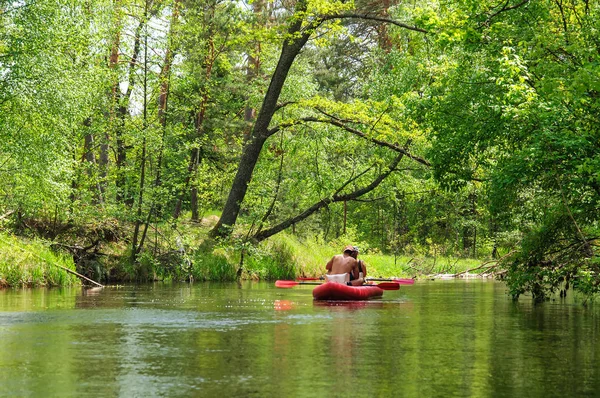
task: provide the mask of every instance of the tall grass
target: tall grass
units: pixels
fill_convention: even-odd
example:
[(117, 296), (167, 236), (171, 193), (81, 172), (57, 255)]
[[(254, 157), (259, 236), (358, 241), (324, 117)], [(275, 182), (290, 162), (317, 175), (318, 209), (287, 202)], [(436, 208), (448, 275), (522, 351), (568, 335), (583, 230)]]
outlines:
[(0, 284), (13, 287), (50, 286), (69, 286), (78, 283), (78, 279), (56, 265), (75, 270), (75, 265), (72, 259), (68, 256), (54, 253), (40, 241), (26, 241), (7, 234), (0, 233)]
[(292, 248), (279, 240), (273, 240), (273, 241), (255, 248), (249, 254), (246, 258), (243, 267), (244, 274), (251, 279), (262, 279), (269, 280), (294, 278), (296, 274), (296, 270), (297, 266)]
[[(271, 239), (269, 243), (263, 243), (263, 249), (272, 255), (263, 255), (260, 260), (249, 261), (250, 269), (263, 269), (263, 273), (257, 272), (262, 279), (281, 279), (300, 276), (307, 277), (318, 277), (326, 273), (325, 264), (335, 255), (341, 253), (344, 246), (353, 242), (349, 239), (339, 239), (335, 242), (328, 244), (315, 240), (301, 240), (286, 233), (282, 233)], [(359, 254), (359, 258), (366, 263), (368, 276), (375, 277), (420, 277), (433, 274), (458, 273), (475, 267), (481, 262), (475, 259), (448, 257), (416, 257), (385, 255), (377, 253), (368, 254), (368, 249), (366, 254)], [(284, 259), (273, 254), (284, 251), (287, 253)], [(279, 273), (266, 270), (279, 267)]]
[(473, 268), (480, 264), (479, 260), (473, 259), (449, 257), (416, 257), (385, 255), (378, 254), (374, 255), (365, 254), (367, 255), (359, 255), (359, 259), (363, 260), (367, 265), (368, 274), (372, 277), (420, 277), (435, 274), (453, 274)]
[(234, 281), (237, 277), (237, 269), (234, 258), (229, 258), (224, 250), (207, 245), (203, 245), (193, 253), (189, 267), (190, 274), (194, 280), (223, 281)]

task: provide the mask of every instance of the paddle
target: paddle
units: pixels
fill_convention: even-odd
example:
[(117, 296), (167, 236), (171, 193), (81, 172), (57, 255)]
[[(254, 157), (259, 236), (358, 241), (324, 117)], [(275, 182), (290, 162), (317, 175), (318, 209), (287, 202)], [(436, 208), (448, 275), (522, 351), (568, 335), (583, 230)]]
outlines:
[[(404, 285), (411, 285), (415, 283), (414, 279), (408, 278), (368, 278), (365, 280), (370, 281), (382, 281), (393, 282), (398, 283)], [(321, 277), (306, 278), (302, 277), (298, 277), (297, 280), (302, 281), (310, 281), (323, 280), (323, 278)]]
[(415, 283), (415, 280), (410, 278), (393, 278), (389, 279), (383, 278), (367, 278), (368, 281), (388, 281), (398, 283), (404, 285), (411, 285)]
[[(279, 288), (291, 288), (298, 285), (320, 285), (323, 283), (317, 282), (306, 282), (300, 281), (280, 280), (275, 281), (275, 286)], [(367, 286), (376, 286), (384, 290), (399, 290), (399, 283), (395, 282), (384, 282), (379, 284), (371, 285), (364, 285)]]

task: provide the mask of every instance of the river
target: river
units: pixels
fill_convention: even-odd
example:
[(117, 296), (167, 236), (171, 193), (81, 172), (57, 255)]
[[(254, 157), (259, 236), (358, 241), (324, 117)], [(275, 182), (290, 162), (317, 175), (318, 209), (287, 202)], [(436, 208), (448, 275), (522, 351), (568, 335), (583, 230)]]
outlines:
[(329, 303), (313, 302), (310, 285), (281, 290), (266, 282), (166, 284), (109, 287), (102, 289), (48, 289), (0, 290), (0, 397), (436, 397), (591, 397), (600, 395), (599, 306), (584, 307), (572, 296), (535, 306), (527, 296), (513, 303), (501, 282), (476, 280), (435, 280), (401, 287), (399, 291), (386, 291), (382, 299), (365, 302)]

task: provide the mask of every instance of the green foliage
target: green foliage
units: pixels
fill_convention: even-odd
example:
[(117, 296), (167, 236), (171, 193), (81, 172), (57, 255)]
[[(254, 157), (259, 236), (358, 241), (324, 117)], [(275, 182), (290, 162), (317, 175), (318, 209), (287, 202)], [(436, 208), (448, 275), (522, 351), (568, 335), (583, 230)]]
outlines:
[[(584, 305), (597, 299), (600, 292), (600, 287), (597, 281), (597, 271), (587, 270), (581, 268), (576, 271), (573, 282), (573, 287), (575, 291), (583, 296), (583, 301)], [(600, 269), (600, 265), (598, 259), (596, 258), (590, 268), (596, 270)]]
[[(536, 300), (544, 300), (570, 282), (588, 297), (596, 293), (598, 219), (600, 199), (600, 125), (598, 31), (600, 9), (594, 4), (576, 1), (503, 3), (483, 1), (404, 3), (389, 7), (371, 2), (319, 1), (298, 2), (295, 15), (287, 4), (255, 2), (244, 8), (239, 2), (153, 2), (146, 10), (134, 1), (81, 3), (61, 0), (42, 0), (25, 4), (12, 3), (0, 12), (0, 217), (14, 231), (85, 247), (93, 243), (87, 234), (72, 240), (72, 228), (112, 220), (124, 231), (110, 243), (108, 265), (99, 263), (99, 256), (81, 265), (103, 276), (134, 280), (234, 280), (242, 262), (244, 278), (286, 278), (298, 274), (321, 274), (325, 262), (349, 241), (360, 246), (377, 271), (388, 274), (452, 272), (468, 266), (470, 256), (483, 258), (520, 249), (505, 263), (512, 296), (532, 293)], [(237, 222), (230, 230), (235, 238), (216, 249), (201, 246), (207, 226), (201, 218), (188, 225), (184, 219), (221, 207), (236, 171), (236, 165), (262, 103), (290, 27), (299, 20), (312, 36), (293, 62), (277, 102), (282, 105), (273, 116)], [(333, 197), (366, 188), (385, 170), (400, 149), (407, 152), (397, 168), (377, 188), (352, 201), (332, 203), (287, 229), (292, 232), (251, 247), (246, 239)], [(3, 261), (3, 278), (12, 284), (69, 283), (53, 267), (29, 269), (22, 257)], [(366, 12), (369, 16), (390, 18), (428, 30), (427, 34), (397, 26), (334, 15)], [(109, 236), (90, 234), (105, 245)]]
[(553, 208), (549, 208), (543, 217), (526, 232), (518, 252), (506, 260), (509, 270), (506, 279), (511, 294), (515, 299), (529, 291), (535, 301), (545, 301), (558, 290), (568, 289), (568, 281), (573, 281), (573, 287), (581, 292), (588, 298), (598, 290), (590, 282), (590, 276), (597, 273), (597, 257), (590, 257), (591, 253), (589, 245), (582, 241), (577, 226), (569, 214), (567, 209), (560, 205)]
[[(475, 192), (478, 197), (485, 193), (489, 220), (478, 228), (489, 228), (487, 239), (497, 241), (499, 234), (523, 236), (519, 253), (511, 258), (508, 268), (507, 279), (514, 297), (529, 291), (536, 300), (544, 300), (561, 287), (562, 281), (592, 267), (596, 257), (592, 246), (600, 196), (595, 171), (583, 165), (595, 164), (600, 152), (593, 142), (598, 142), (598, 94), (594, 83), (587, 76), (598, 65), (598, 52), (592, 54), (588, 49), (598, 47), (591, 35), (597, 30), (598, 8), (568, 1), (568, 5), (549, 2), (524, 3), (509, 10), (493, 2), (457, 2), (441, 5), (432, 3), (414, 11), (419, 21), (436, 34), (431, 45), (410, 47), (406, 62), (390, 53), (390, 59), (395, 61), (393, 71), (377, 74), (377, 85), (387, 85), (385, 92), (408, 98), (407, 107), (428, 137), (427, 159), (432, 163), (434, 176), (441, 186), (453, 192), (465, 190), (474, 179), (483, 183)], [(460, 220), (463, 226), (475, 225), (480, 217)]]

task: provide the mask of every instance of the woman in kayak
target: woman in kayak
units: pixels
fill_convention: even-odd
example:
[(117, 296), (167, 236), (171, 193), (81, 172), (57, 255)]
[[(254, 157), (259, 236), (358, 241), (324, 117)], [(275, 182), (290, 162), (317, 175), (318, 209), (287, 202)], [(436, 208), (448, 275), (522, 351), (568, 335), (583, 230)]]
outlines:
[(358, 260), (357, 258), (359, 253), (359, 249), (357, 246), (353, 246), (353, 250), (352, 257), (356, 259), (357, 261), (357, 265), (359, 273), (359, 277), (358, 279), (362, 281), (361, 285), (362, 284), (366, 283), (366, 276), (367, 274), (366, 265), (363, 260)]
[(348, 244), (344, 249), (342, 254), (333, 256), (331, 260), (326, 265), (327, 272), (326, 279), (328, 281), (346, 284), (350, 286), (361, 286), (364, 282), (364, 276), (362, 279), (359, 274), (359, 263), (356, 257), (358, 255), (358, 251), (355, 252), (355, 247)]

